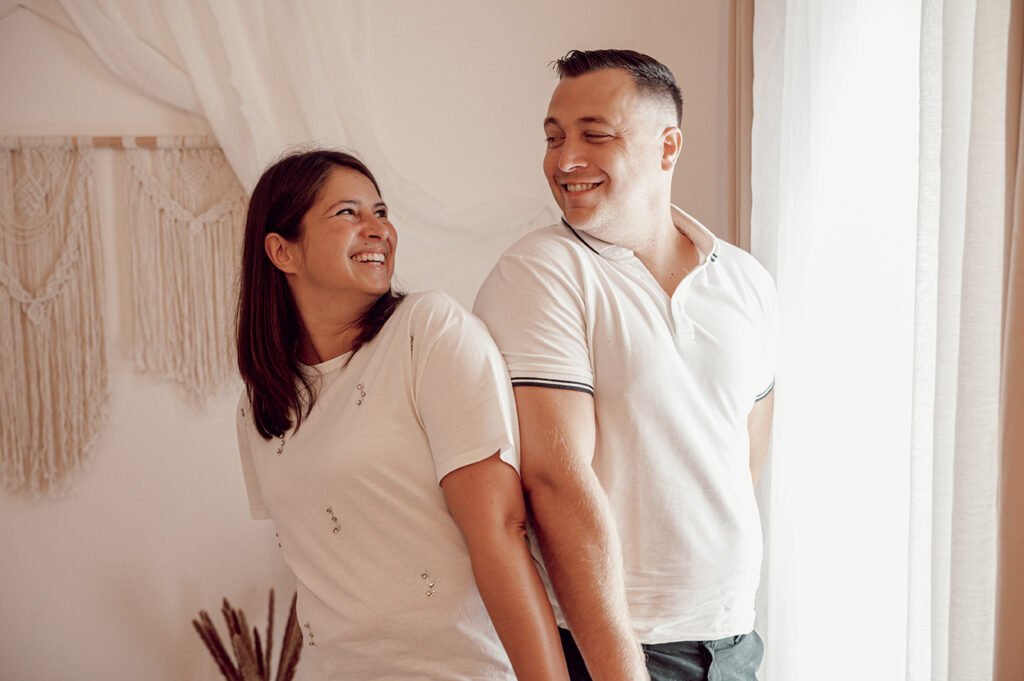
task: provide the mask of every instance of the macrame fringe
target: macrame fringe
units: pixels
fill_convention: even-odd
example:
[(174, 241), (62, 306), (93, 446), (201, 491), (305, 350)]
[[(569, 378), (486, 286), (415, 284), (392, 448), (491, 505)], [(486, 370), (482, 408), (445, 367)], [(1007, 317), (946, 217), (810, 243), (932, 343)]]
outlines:
[(0, 337), (3, 345), (0, 360), (0, 478), (9, 490), (50, 497), (65, 492), (75, 472), (83, 466), (105, 420), (109, 399), (108, 376), (102, 318), (103, 286), (99, 227), (92, 196), (92, 150), (72, 148), (71, 142), (55, 146), (52, 139), (34, 147), (32, 138), (22, 138), (18, 145), (7, 145), (0, 153)]
[(137, 370), (176, 380), (194, 401), (201, 404), (237, 376), (233, 338), (235, 300), (245, 208), (245, 194), (219, 149), (161, 149), (125, 151), (131, 175), (130, 206), (132, 225), (132, 288), (134, 319), (134, 357)]

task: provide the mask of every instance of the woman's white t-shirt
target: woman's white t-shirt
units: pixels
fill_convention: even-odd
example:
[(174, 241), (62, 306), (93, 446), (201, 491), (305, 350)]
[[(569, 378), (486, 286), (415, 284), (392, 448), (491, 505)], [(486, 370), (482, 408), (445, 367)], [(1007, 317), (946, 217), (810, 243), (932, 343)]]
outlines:
[(239, 448), (253, 518), (273, 518), (283, 556), (298, 579), (298, 620), (305, 638), (304, 665), (319, 667), (315, 677), (351, 681), (366, 679), (514, 679), (513, 672), (481, 599), (472, 574), (467, 546), (448, 510), (439, 482), (447, 473), (500, 452), (503, 460), (519, 470), (514, 403), (505, 364), (483, 325), (449, 296), (436, 292), (407, 295), (375, 338), (353, 355), (344, 355), (307, 369), (320, 381), (315, 407), (299, 428), (267, 442), (256, 431), (244, 393), (238, 411)]

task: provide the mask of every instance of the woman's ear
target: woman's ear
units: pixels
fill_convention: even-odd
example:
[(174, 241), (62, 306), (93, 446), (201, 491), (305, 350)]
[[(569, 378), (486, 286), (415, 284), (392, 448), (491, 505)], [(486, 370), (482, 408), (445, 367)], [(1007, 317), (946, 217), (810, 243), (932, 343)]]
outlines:
[(264, 240), (264, 249), (269, 259), (278, 269), (287, 274), (295, 274), (298, 263), (298, 245), (289, 241), (277, 233), (272, 232), (267, 234)]

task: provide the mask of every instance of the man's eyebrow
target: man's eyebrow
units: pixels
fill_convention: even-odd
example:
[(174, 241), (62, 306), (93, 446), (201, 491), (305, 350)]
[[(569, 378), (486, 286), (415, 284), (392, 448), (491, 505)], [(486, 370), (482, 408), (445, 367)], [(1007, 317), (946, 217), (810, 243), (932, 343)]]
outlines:
[[(583, 116), (585, 117), (578, 118), (576, 122), (579, 124), (587, 124), (594, 123), (607, 125), (611, 123), (605, 118), (601, 116)], [(550, 116), (544, 119), (544, 126), (553, 125), (562, 126), (556, 118)]]

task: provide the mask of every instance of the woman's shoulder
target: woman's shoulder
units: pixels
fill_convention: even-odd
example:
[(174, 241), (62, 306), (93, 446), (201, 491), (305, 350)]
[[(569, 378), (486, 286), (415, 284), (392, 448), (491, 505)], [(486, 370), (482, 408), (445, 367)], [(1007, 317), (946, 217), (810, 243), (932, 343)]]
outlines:
[(412, 321), (419, 323), (428, 323), (440, 321), (451, 321), (472, 316), (470, 312), (456, 299), (448, 293), (438, 290), (429, 290), (406, 294), (399, 308)]
[(474, 335), (479, 331), (485, 329), (482, 322), (460, 302), (450, 294), (437, 290), (430, 290), (407, 294), (398, 309), (404, 320), (409, 333), (419, 335), (424, 339), (454, 332)]

